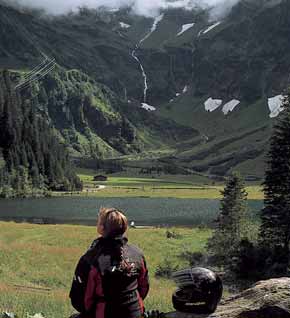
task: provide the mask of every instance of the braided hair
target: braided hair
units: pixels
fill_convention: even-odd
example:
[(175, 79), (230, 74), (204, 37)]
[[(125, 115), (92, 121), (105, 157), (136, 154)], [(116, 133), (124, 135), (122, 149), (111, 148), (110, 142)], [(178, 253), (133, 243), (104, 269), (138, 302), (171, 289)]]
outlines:
[[(106, 239), (115, 239), (123, 236), (128, 228), (128, 222), (126, 217), (123, 212), (116, 208), (101, 208), (99, 213), (98, 222), (98, 230), (101, 235)], [(133, 265), (129, 263), (126, 258), (123, 240), (119, 239), (120, 240), (114, 240), (114, 244), (110, 244), (110, 251), (111, 257), (115, 265), (111, 269), (112, 272), (121, 272), (126, 275), (130, 276), (133, 271)]]

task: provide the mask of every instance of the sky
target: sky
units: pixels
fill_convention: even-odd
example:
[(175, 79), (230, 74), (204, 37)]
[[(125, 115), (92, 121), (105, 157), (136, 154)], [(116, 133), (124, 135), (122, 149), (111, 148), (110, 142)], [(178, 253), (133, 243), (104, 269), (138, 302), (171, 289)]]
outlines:
[(23, 5), (38, 8), (42, 8), (52, 14), (62, 14), (71, 11), (75, 11), (81, 6), (86, 6), (90, 8), (96, 8), (99, 6), (106, 6), (112, 8), (118, 8), (127, 5), (132, 5), (136, 13), (148, 16), (154, 16), (158, 15), (160, 9), (171, 7), (182, 7), (187, 8), (195, 4), (198, 4), (204, 7), (209, 6), (214, 7), (213, 12), (214, 15), (221, 15), (233, 6), (233, 5), (240, 0), (166, 0), (97, 0), (30, 0), (15, 0)]

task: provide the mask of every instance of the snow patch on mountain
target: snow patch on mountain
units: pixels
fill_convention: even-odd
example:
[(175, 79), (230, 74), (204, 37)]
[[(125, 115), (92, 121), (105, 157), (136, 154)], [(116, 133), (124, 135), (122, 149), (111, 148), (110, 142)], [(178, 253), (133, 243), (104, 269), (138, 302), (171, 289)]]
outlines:
[(220, 20), (219, 22), (217, 22), (214, 24), (210, 26), (205, 30), (201, 33), (204, 34), (205, 34), (209, 32), (215, 28), (222, 23), (221, 22)]
[(132, 26), (123, 22), (119, 22), (119, 23), (121, 27), (121, 28), (126, 29), (130, 28)]
[(268, 99), (268, 105), (270, 112), (270, 118), (274, 118), (278, 116), (281, 111), (283, 111), (284, 108), (281, 106), (283, 106), (283, 102), (284, 96), (282, 95), (279, 95), (272, 97)]
[(234, 99), (230, 101), (224, 105), (222, 110), (224, 114), (225, 115), (226, 115), (230, 112), (234, 110), (240, 103), (240, 101), (235, 99)]
[(195, 23), (192, 23), (188, 24), (182, 25), (182, 30), (176, 35), (179, 36), (191, 28), (195, 25)]
[(142, 103), (141, 105), (141, 109), (142, 108), (150, 112), (152, 111), (156, 111), (156, 108), (155, 107), (150, 105), (146, 103)]
[(210, 98), (206, 100), (204, 104), (205, 106), (205, 110), (211, 112), (212, 112), (222, 105), (222, 100), (220, 99), (214, 99)]
[(114, 8), (108, 9), (110, 8), (106, 9), (110, 12), (114, 13), (119, 11), (119, 8)]

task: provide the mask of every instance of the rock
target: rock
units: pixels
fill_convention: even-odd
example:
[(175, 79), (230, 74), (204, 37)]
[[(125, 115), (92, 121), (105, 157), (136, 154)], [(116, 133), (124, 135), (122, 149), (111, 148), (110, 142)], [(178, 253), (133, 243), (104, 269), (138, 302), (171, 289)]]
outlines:
[(258, 282), (252, 287), (240, 293), (225, 300), (219, 305), (217, 310), (214, 314), (204, 315), (196, 315), (177, 312), (168, 313), (163, 316), (166, 318), (290, 318), (290, 278), (279, 278), (277, 279), (272, 279)]

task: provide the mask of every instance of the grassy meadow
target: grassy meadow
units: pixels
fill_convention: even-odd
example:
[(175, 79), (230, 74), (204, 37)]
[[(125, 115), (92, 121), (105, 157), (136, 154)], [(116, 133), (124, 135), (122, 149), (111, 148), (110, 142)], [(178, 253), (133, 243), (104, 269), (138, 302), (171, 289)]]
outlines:
[[(109, 176), (107, 182), (93, 181), (94, 172), (91, 170), (83, 169), (79, 169), (78, 174), (84, 185), (84, 191), (78, 195), (84, 196), (107, 197), (138, 197), (161, 198), (169, 198), (167, 197), (185, 199), (221, 199), (221, 192), (224, 187), (223, 183), (214, 184), (208, 180), (206, 184), (204, 179), (201, 180), (199, 176), (170, 176), (164, 175), (151, 178), (147, 177), (142, 178), (140, 177), (116, 176)], [(257, 200), (263, 200), (264, 196), (260, 185), (252, 184), (248, 184), (246, 188), (248, 195), (248, 199)], [(106, 188), (99, 189), (96, 187), (100, 185)]]
[[(74, 312), (70, 305), (68, 294), (76, 262), (96, 235), (94, 227), (62, 225), (37, 225), (8, 223), (0, 222), (0, 311), (7, 311), (16, 313), (18, 317), (23, 318), (28, 314), (43, 313), (44, 317), (62, 318), (67, 317)], [(202, 251), (211, 230), (203, 229), (178, 229), (174, 230), (182, 236), (177, 239), (166, 239), (166, 229), (151, 229), (130, 229), (128, 233), (129, 241), (143, 249), (149, 267), (151, 287), (150, 292), (145, 304), (148, 310), (155, 309), (168, 312), (172, 309), (171, 300), (171, 294), (175, 287), (171, 281), (164, 279), (157, 279), (153, 276), (158, 265), (170, 262), (174, 265), (185, 267), (189, 265), (179, 255), (185, 251)]]
[[(75, 266), (79, 258), (86, 250), (96, 235), (95, 227), (72, 225), (40, 225), (0, 222), (0, 313), (4, 311), (15, 313), (19, 318), (25, 318), (36, 313), (41, 313), (47, 318), (63, 318), (68, 317), (74, 312), (68, 296)], [(134, 207), (142, 202), (142, 210), (137, 209), (141, 214), (152, 221), (157, 217), (175, 218), (188, 217), (191, 226), (203, 224), (208, 225), (211, 214), (206, 212), (210, 208), (204, 208), (202, 199), (220, 199), (224, 184), (220, 183), (206, 182), (198, 176), (173, 176), (137, 177), (121, 175), (111, 175), (106, 182), (93, 182), (94, 171), (81, 169), (77, 172), (84, 184), (84, 191), (79, 193), (71, 193), (72, 197), (68, 193), (54, 194), (56, 196), (66, 196), (66, 198), (54, 198), (58, 200), (69, 200), (72, 207), (69, 211), (70, 217), (86, 217), (90, 210), (90, 205), (98, 205), (100, 200), (118, 200), (118, 206), (126, 204)], [(157, 309), (166, 312), (173, 310), (171, 302), (171, 296), (175, 287), (173, 282), (163, 278), (157, 279), (154, 275), (159, 265), (170, 264), (175, 267), (181, 268), (190, 266), (186, 260), (180, 257), (181, 253), (203, 251), (207, 240), (211, 233), (209, 228), (181, 228), (169, 229), (179, 234), (178, 238), (166, 238), (166, 228), (151, 228), (129, 229), (128, 234), (130, 242), (139, 246), (144, 252), (149, 267), (151, 287), (149, 295), (145, 303), (147, 310)], [(260, 186), (249, 184), (247, 188), (249, 199), (258, 200), (263, 199), (263, 194)], [(61, 201), (54, 202), (52, 197), (46, 209), (37, 207), (37, 217), (51, 215), (48, 211), (55, 204), (62, 210)], [(146, 213), (146, 205), (154, 204), (150, 200), (157, 200), (161, 202), (159, 210), (150, 208), (150, 214)], [(177, 199), (197, 199), (192, 210), (194, 215), (185, 213), (189, 203), (185, 200)], [(173, 212), (166, 206), (168, 198), (178, 201), (178, 209), (173, 208)], [(31, 208), (29, 203), (23, 201), (19, 203), (20, 211), (29, 212)], [(133, 214), (130, 219), (138, 220), (137, 215)], [(86, 200), (84, 207), (78, 200)], [(138, 200), (133, 202), (125, 202), (121, 200)], [(207, 205), (215, 205), (215, 202), (208, 202)], [(130, 214), (130, 209), (125, 207), (126, 211)], [(12, 200), (6, 204), (13, 204)], [(74, 208), (77, 212), (74, 216)]]

